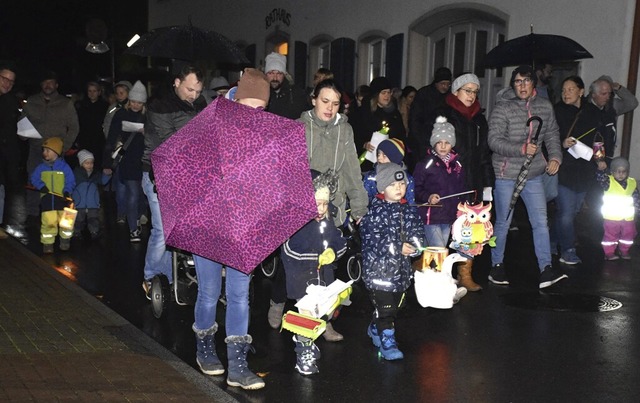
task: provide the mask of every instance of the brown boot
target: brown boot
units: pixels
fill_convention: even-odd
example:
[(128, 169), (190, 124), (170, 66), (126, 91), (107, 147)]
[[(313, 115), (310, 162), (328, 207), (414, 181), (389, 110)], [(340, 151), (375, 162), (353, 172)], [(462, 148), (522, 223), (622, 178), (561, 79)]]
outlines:
[(458, 285), (465, 288), (469, 291), (478, 291), (482, 289), (482, 288), (479, 284), (475, 283), (471, 275), (472, 271), (473, 262), (472, 260), (468, 260), (458, 264), (458, 272), (457, 279), (459, 283)]

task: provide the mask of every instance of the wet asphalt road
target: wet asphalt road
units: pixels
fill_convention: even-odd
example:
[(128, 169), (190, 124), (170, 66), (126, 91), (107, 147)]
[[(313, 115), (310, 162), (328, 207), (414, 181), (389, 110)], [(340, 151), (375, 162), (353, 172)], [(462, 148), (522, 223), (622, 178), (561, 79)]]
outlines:
[[(542, 292), (537, 291), (537, 272), (530, 231), (522, 219), (518, 230), (510, 233), (505, 261), (512, 286), (502, 287), (485, 284), (489, 268), (488, 253), (483, 254), (475, 263), (474, 276), (485, 288), (482, 292), (470, 293), (451, 310), (424, 309), (417, 304), (412, 288), (408, 293), (408, 303), (397, 319), (397, 337), (406, 359), (389, 363), (380, 358), (365, 333), (372, 310), (361, 283), (354, 286), (351, 306), (345, 308), (333, 326), (346, 337), (341, 343), (328, 343), (321, 338), (318, 343), (322, 353), (319, 375), (304, 378), (294, 370), (295, 358), (290, 332), (271, 330), (266, 319), (271, 281), (257, 271), (253, 281), (250, 333), (254, 339), (255, 354), (249, 354), (250, 367), (264, 377), (267, 386), (263, 390), (250, 392), (228, 387), (221, 376), (215, 382), (238, 400), (247, 402), (404, 401), (452, 402), (539, 401), (636, 401), (640, 394), (640, 377), (635, 357), (640, 356), (640, 256), (634, 246), (631, 261), (603, 262), (599, 244), (601, 233), (597, 220), (584, 219), (579, 226), (579, 253), (585, 263), (567, 269), (570, 279)], [(98, 240), (73, 240), (71, 251), (46, 255), (43, 259), (190, 365), (195, 367), (195, 342), (191, 326), (193, 322), (193, 307), (170, 304), (162, 319), (155, 318), (141, 288), (146, 240), (149, 228), (144, 226), (142, 243), (130, 244), (126, 227), (115, 224), (112, 199), (106, 197), (103, 236)], [(37, 220), (29, 220), (27, 248), (41, 256)], [(601, 296), (623, 304), (621, 308), (599, 313), (597, 307), (605, 305)], [(217, 334), (218, 352), (226, 362), (222, 331)], [(336, 276), (346, 280), (345, 268), (340, 266)], [(221, 305), (218, 318), (224, 318)]]

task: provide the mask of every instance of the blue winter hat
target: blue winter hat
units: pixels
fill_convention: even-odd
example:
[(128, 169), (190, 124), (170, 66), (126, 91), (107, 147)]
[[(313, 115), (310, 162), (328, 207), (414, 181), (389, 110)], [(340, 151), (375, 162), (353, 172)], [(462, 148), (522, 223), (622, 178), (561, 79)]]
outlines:
[(392, 139), (384, 140), (378, 144), (377, 150), (381, 151), (388, 157), (390, 161), (396, 164), (401, 165), (405, 154), (405, 148), (404, 144), (400, 139)]

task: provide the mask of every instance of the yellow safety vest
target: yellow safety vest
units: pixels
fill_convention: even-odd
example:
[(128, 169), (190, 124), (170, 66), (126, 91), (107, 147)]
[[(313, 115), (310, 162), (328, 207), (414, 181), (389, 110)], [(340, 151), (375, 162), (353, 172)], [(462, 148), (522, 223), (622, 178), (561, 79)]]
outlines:
[(603, 203), (601, 211), (604, 219), (616, 221), (634, 221), (635, 209), (632, 195), (637, 186), (634, 178), (627, 178), (627, 185), (626, 189), (622, 187), (620, 183), (614, 179), (613, 175), (609, 175), (609, 189), (604, 192)]

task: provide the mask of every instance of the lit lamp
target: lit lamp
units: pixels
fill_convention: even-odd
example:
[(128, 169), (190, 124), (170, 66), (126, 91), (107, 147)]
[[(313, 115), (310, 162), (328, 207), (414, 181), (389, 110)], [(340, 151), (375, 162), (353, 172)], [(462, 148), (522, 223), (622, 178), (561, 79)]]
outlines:
[(88, 42), (85, 48), (85, 50), (93, 54), (102, 54), (108, 52), (110, 49), (108, 45), (103, 41), (102, 41), (98, 43), (96, 43)]
[(59, 227), (69, 231), (73, 231), (76, 218), (77, 214), (77, 210), (73, 209), (73, 205), (70, 207), (65, 207), (62, 215), (59, 222)]
[(426, 269), (430, 269), (438, 272), (442, 270), (442, 265), (445, 259), (448, 255), (448, 249), (445, 247), (427, 247), (423, 252), (421, 259), (413, 263), (413, 268), (416, 270), (422, 271)]

